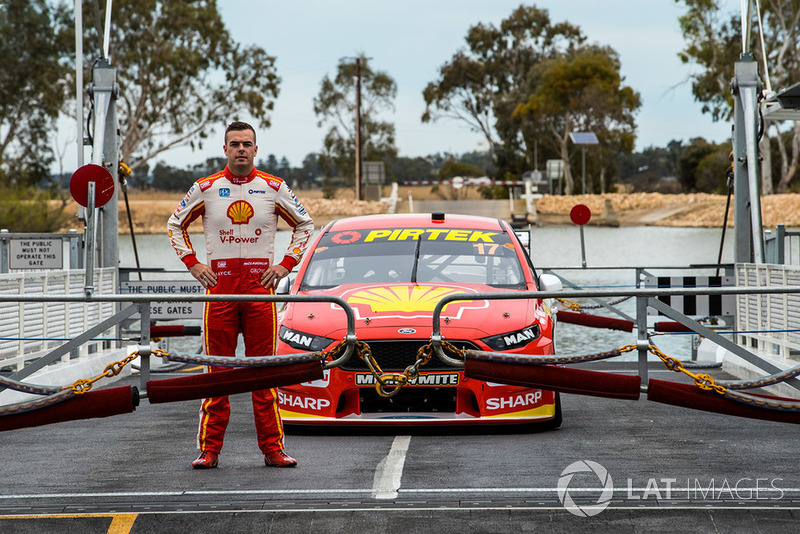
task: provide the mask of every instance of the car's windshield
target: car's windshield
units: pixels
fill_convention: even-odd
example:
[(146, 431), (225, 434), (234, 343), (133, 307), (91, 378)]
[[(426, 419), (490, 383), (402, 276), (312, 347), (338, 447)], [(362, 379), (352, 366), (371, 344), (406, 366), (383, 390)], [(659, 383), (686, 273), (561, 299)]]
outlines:
[(458, 229), (422, 229), (406, 228), (332, 232), (325, 234), (311, 257), (301, 284), (301, 290), (325, 288), (350, 283), (477, 283), (496, 287), (525, 289), (525, 281), (516, 251), (508, 234), (504, 232)]

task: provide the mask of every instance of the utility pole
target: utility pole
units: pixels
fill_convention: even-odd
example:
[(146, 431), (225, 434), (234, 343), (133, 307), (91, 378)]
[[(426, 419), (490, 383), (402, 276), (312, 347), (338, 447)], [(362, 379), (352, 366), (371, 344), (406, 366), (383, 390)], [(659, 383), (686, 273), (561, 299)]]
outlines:
[(355, 125), (356, 129), (355, 134), (355, 200), (362, 200), (362, 156), (361, 151), (362, 147), (361, 134), (361, 57), (356, 58), (356, 114)]

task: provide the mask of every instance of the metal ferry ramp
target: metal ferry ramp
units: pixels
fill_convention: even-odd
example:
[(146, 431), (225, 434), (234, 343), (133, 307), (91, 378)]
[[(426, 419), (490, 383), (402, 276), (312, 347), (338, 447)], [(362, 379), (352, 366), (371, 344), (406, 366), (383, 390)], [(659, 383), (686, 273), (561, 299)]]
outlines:
[[(300, 463), (296, 469), (267, 469), (255, 445), (251, 411), (245, 395), (233, 395), (232, 419), (218, 470), (192, 471), (197, 405), (193, 401), (142, 405), (136, 413), (4, 432), (2, 438), (0, 531), (5, 532), (123, 532), (251, 532), (329, 532), (371, 529), (383, 532), (527, 531), (576, 532), (605, 531), (794, 531), (800, 498), (800, 481), (790, 453), (796, 443), (795, 425), (712, 414), (659, 404), (563, 394), (564, 425), (557, 431), (533, 433), (510, 427), (459, 430), (452, 427), (343, 430), (288, 428), (287, 447)], [(644, 371), (652, 378), (688, 382), (682, 376), (650, 363)], [(639, 370), (604, 362), (604, 370), (635, 375)], [(124, 378), (121, 384), (136, 384), (141, 376)], [(182, 297), (193, 301), (209, 297)]]
[[(800, 481), (792, 452), (798, 443), (796, 426), (709, 414), (652, 403), (563, 395), (564, 424), (560, 430), (538, 433), (498, 429), (463, 432), (447, 428), (429, 430), (339, 431), (288, 429), (287, 448), (300, 461), (297, 469), (267, 469), (256, 447), (248, 399), (243, 395), (232, 396), (232, 418), (219, 469), (203, 471), (192, 470), (197, 403), (187, 402), (149, 406), (137, 414), (18, 430), (2, 434), (0, 532), (350, 532), (370, 529), (379, 532), (593, 532), (597, 531), (796, 532), (800, 502)], [(566, 467), (587, 459), (605, 467), (613, 482), (613, 494), (605, 510), (592, 517), (579, 517), (567, 511), (558, 496), (558, 484)], [(588, 507), (597, 502), (602, 486), (599, 479), (585, 478), (586, 488), (570, 494), (576, 505)]]
[[(505, 430), (459, 433), (449, 428), (424, 431), (376, 432), (289, 431), (288, 450), (301, 461), (295, 470), (266, 469), (255, 449), (247, 403), (237, 396), (220, 469), (196, 472), (188, 467), (192, 458), (196, 403), (180, 402), (142, 406), (138, 413), (16, 430), (0, 434), (2, 493), (0, 497), (0, 532), (334, 532), (372, 529), (381, 532), (592, 531), (795, 532), (797, 523), (798, 479), (794, 452), (796, 427), (780, 423), (718, 415), (660, 404), (564, 394), (564, 426), (554, 432), (528, 433)], [(754, 59), (748, 51), (735, 66), (734, 161), (737, 263), (765, 260), (759, 202), (757, 152), (759, 79)], [(116, 131), (114, 68), (108, 56), (110, 34), (107, 30), (101, 59), (93, 68), (94, 140), (92, 162), (106, 166), (117, 182), (119, 141), (104, 133)], [(95, 215), (94, 190), (88, 189), (87, 228), (101, 217), (98, 270), (116, 269), (117, 198)], [(689, 380), (674, 372), (653, 369), (640, 359), (637, 375), (656, 377), (669, 372), (669, 381)], [(88, 231), (86, 267), (94, 270), (94, 231)], [(79, 58), (77, 95), (82, 93), (83, 68)], [(83, 134), (77, 136), (80, 163), (83, 159)], [(121, 379), (130, 385), (139, 381), (134, 377)]]

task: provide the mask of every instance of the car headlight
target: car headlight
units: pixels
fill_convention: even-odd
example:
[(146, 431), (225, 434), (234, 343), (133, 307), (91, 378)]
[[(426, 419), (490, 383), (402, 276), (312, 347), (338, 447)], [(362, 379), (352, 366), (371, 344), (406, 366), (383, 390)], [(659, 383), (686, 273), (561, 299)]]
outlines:
[(521, 347), (526, 345), (540, 336), (539, 326), (535, 324), (520, 330), (488, 337), (481, 340), (492, 349), (496, 351), (502, 351)]
[(290, 329), (285, 326), (280, 326), (279, 335), (280, 340), (293, 348), (302, 350), (315, 351), (323, 350), (333, 342), (333, 339), (306, 333)]

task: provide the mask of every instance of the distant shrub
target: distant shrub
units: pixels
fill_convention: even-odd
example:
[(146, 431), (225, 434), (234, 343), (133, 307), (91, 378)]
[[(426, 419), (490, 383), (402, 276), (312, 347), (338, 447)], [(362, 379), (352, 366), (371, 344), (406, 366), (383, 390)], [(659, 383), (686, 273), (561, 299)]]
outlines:
[(42, 233), (56, 232), (64, 226), (70, 216), (66, 211), (68, 198), (66, 192), (57, 192), (22, 186), (24, 187), (0, 188), (0, 229), (6, 229), (10, 232), (17, 233), (23, 232)]

